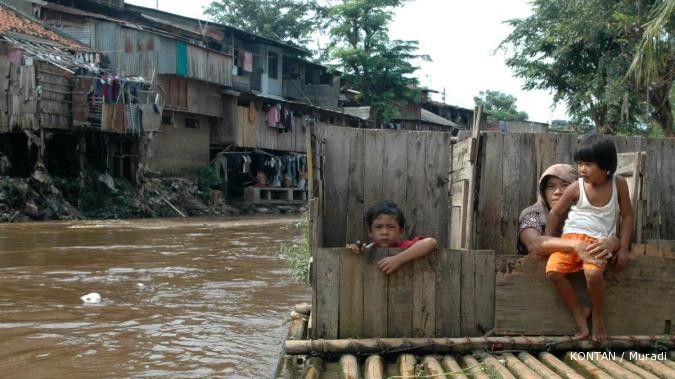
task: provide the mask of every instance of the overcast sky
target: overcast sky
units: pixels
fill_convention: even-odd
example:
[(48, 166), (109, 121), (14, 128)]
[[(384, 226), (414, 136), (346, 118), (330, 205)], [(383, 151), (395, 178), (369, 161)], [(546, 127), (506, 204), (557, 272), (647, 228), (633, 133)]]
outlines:
[[(482, 90), (488, 89), (501, 91), (516, 96), (518, 109), (527, 112), (531, 121), (549, 122), (553, 119), (567, 119), (564, 104), (551, 111), (552, 95), (545, 91), (525, 91), (521, 89), (523, 81), (514, 77), (512, 71), (504, 64), (505, 58), (502, 52), (493, 52), (499, 44), (510, 32), (510, 26), (503, 24), (504, 20), (527, 17), (530, 13), (529, 0), (479, 0), (467, 1), (445, 0), (413, 0), (397, 11), (390, 30), (390, 37), (397, 39), (419, 40), (420, 53), (429, 55), (433, 62), (422, 62), (421, 69), (417, 74), (423, 85), (446, 93), (446, 102), (471, 108), (474, 104), (472, 99)], [(154, 8), (158, 1), (160, 10), (179, 14), (190, 17), (204, 19), (203, 10), (210, 0), (177, 1), (173, 0), (125, 0), (129, 3)]]

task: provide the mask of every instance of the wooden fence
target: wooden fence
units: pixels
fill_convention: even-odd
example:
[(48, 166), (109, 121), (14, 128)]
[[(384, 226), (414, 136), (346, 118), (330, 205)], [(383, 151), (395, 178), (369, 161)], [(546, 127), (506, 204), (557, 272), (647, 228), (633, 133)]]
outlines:
[(326, 339), (368, 337), (388, 337), (481, 336), (494, 326), (495, 282), (495, 256), (494, 251), (440, 250), (401, 268), (389, 277), (377, 268), (378, 259), (397, 254), (401, 249), (377, 249), (358, 255), (344, 248), (318, 248), (315, 252), (315, 262), (313, 272), (313, 285), (312, 338)]
[[(487, 132), (481, 134), (478, 146), (476, 167), (475, 182), (466, 186), (475, 185), (476, 191), (468, 195), (475, 196), (466, 212), (473, 216), (463, 220), (474, 220), (465, 244), (451, 244), (455, 247), (495, 250), (499, 254), (514, 254), (516, 246), (519, 213), (536, 199), (536, 187), (539, 176), (550, 165), (556, 163), (573, 163), (573, 153), (579, 137), (571, 134), (507, 134)], [(636, 137), (613, 137), (619, 153), (645, 151), (644, 177), (640, 180), (643, 184), (635, 200), (636, 222), (642, 226), (633, 234), (643, 240), (654, 239), (675, 239), (675, 139), (655, 139)], [(459, 191), (460, 187), (453, 179), (451, 197), (468, 197)], [(462, 171), (453, 168), (456, 177)], [(451, 228), (458, 227), (454, 223)]]
[[(312, 128), (308, 140), (308, 150), (313, 267), (311, 280), (313, 287), (312, 338), (471, 336), (481, 335), (495, 327), (495, 317), (500, 317), (499, 332), (533, 332), (521, 326), (533, 321), (530, 317), (515, 317), (530, 306), (541, 319), (552, 306), (541, 298), (557, 301), (543, 274), (535, 270), (538, 279), (533, 282), (515, 280), (529, 277), (519, 274), (496, 278), (496, 267), (503, 267), (505, 257), (515, 253), (519, 212), (535, 201), (538, 176), (552, 163), (570, 163), (579, 136), (566, 134), (515, 134), (487, 133), (452, 144), (447, 133), (378, 130), (323, 126)], [(619, 170), (630, 177), (636, 210), (637, 239), (675, 239), (675, 148), (675, 140), (615, 137), (614, 141), (620, 153), (644, 151), (628, 156), (632, 166), (622, 164)], [(405, 211), (407, 235), (434, 236), (439, 242), (439, 250), (389, 276), (382, 274), (376, 267), (377, 260), (396, 251), (383, 249), (364, 255), (355, 255), (343, 248), (347, 242), (368, 239), (364, 213), (369, 207), (384, 199), (396, 202)], [(638, 261), (626, 274), (610, 274), (608, 286), (655, 277), (654, 263), (647, 259)], [(632, 324), (620, 330), (635, 332), (663, 329), (663, 313), (673, 309), (656, 302), (652, 310), (658, 322)], [(518, 297), (513, 291), (518, 285), (528, 288), (535, 282), (544, 288), (533, 297), (500, 303), (496, 297)], [(659, 289), (644, 296), (651, 300), (672, 292), (672, 278), (659, 277)], [(557, 334), (545, 325), (539, 329), (549, 334)], [(501, 305), (500, 311), (495, 315), (495, 302)]]

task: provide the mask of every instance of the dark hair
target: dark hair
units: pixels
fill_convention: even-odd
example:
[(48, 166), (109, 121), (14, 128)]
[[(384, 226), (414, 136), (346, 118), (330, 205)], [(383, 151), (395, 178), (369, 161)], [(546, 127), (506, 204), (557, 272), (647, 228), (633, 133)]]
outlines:
[(617, 168), (617, 151), (614, 143), (607, 137), (601, 134), (592, 134), (583, 138), (581, 142), (576, 149), (574, 153), (574, 158), (575, 162), (587, 162), (596, 163), (600, 168), (609, 172), (609, 176), (613, 175)]
[(368, 226), (368, 230), (370, 230), (375, 219), (379, 216), (385, 214), (390, 215), (396, 218), (402, 230), (405, 226), (405, 217), (402, 210), (394, 203), (390, 201), (383, 201), (368, 209), (366, 216), (366, 221)]

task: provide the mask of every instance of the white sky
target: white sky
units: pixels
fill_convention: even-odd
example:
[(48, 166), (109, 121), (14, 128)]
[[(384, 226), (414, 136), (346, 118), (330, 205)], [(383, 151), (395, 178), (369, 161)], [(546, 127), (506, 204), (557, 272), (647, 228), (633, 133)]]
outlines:
[[(423, 85), (440, 91), (446, 90), (446, 103), (473, 108), (473, 99), (481, 90), (492, 89), (516, 96), (518, 110), (527, 112), (531, 121), (549, 122), (553, 119), (568, 119), (563, 104), (551, 111), (552, 95), (545, 91), (525, 91), (521, 89), (523, 80), (514, 77), (512, 72), (505, 64), (505, 58), (502, 52), (493, 53), (495, 49), (510, 32), (510, 27), (501, 22), (513, 18), (524, 18), (530, 14), (529, 0), (479, 0), (467, 1), (445, 0), (413, 0), (398, 10), (390, 29), (390, 37), (396, 39), (419, 40), (419, 53), (430, 55), (432, 62), (423, 62), (417, 74)], [(203, 9), (211, 0), (125, 0), (129, 3), (154, 8), (158, 2), (160, 10), (195, 18), (204, 18)]]

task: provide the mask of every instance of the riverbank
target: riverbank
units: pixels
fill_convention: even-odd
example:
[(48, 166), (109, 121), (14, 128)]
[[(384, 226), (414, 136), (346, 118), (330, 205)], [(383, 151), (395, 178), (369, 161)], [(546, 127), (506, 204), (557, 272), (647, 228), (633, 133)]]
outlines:
[(176, 217), (231, 216), (253, 214), (296, 214), (304, 211), (305, 205), (266, 205), (224, 201), (221, 192), (200, 184), (199, 178), (143, 178), (141, 186), (135, 186), (125, 179), (115, 179), (105, 174), (90, 173), (85, 177), (75, 178), (53, 177), (37, 169), (29, 178), (0, 177), (0, 222), (24, 222), (40, 220), (120, 219)]

